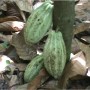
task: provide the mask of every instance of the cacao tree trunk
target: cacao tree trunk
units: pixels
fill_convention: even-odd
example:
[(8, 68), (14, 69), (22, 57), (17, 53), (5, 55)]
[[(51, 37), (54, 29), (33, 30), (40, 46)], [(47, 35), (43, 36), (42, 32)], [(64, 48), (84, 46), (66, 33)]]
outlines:
[(54, 8), (53, 23), (53, 27), (55, 31), (58, 25), (60, 31), (62, 32), (64, 39), (66, 47), (67, 53), (67, 61), (70, 60), (71, 46), (72, 38), (73, 34), (73, 30), (74, 18), (75, 14), (74, 11), (75, 13), (74, 8), (75, 4), (74, 0), (54, 0)]

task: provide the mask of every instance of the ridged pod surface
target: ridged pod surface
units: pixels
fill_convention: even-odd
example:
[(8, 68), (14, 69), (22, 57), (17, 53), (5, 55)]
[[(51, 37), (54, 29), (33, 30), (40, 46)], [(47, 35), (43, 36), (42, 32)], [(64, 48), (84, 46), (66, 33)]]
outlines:
[(39, 73), (40, 69), (41, 70), (43, 66), (43, 57), (44, 56), (40, 55), (38, 56), (37, 56), (34, 58), (32, 60), (27, 66), (25, 70), (24, 76), (24, 80), (25, 82), (29, 82), (33, 80)]
[(62, 34), (59, 30), (58, 32), (52, 31), (50, 31), (49, 35), (45, 44), (44, 49), (43, 55), (44, 61), (44, 65), (49, 74), (55, 78), (56, 79), (57, 79), (61, 76), (66, 63), (66, 50), (64, 42), (62, 35)]
[(52, 17), (53, 5), (49, 2), (44, 2), (44, 3), (32, 12), (26, 23), (25, 30), (24, 31), (24, 35), (25, 41), (27, 44), (32, 43), (36, 43), (40, 41), (45, 35), (46, 33), (49, 29), (52, 23)]

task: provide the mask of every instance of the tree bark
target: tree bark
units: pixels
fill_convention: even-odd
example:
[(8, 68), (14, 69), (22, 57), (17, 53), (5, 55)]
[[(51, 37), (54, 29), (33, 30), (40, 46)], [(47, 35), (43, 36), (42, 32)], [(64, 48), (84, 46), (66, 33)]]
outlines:
[(55, 31), (58, 25), (60, 31), (62, 32), (66, 47), (67, 53), (67, 61), (71, 60), (70, 59), (71, 47), (73, 32), (73, 28), (75, 13), (74, 8), (75, 4), (74, 0), (57, 0), (59, 1), (55, 0), (57, 1), (54, 0), (54, 8), (53, 23), (53, 28)]

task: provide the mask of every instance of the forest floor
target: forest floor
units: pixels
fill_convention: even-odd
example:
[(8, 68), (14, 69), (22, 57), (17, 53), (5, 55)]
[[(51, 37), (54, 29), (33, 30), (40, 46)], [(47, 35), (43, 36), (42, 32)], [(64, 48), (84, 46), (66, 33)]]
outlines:
[[(23, 29), (28, 16), (29, 16), (29, 10), (33, 9), (30, 6), (30, 2), (26, 3), (28, 2), (25, 0), (20, 1), (14, 0), (15, 1), (15, 3), (7, 2), (2, 2), (5, 0), (1, 0), (0, 3), (0, 90), (27, 90), (28, 87), (28, 90), (60, 90), (54, 87), (58, 86), (57, 85), (57, 80), (49, 76), (48, 75), (45, 70), (46, 69), (42, 69), (37, 77), (31, 82), (33, 83), (25, 83), (23, 78), (25, 69), (27, 65), (30, 61), (28, 61), (38, 54), (36, 53), (40, 54), (41, 53), (43, 48), (43, 44), (42, 42), (35, 45), (31, 48), (30, 46), (26, 45), (23, 36)], [(86, 90), (90, 90), (90, 1), (88, 0), (80, 0), (75, 7), (75, 15), (74, 32), (74, 36), (72, 40), (72, 46), (71, 58), (70, 62), (66, 65), (63, 76), (62, 76), (61, 80), (63, 85), (66, 85), (67, 90), (69, 89), (74, 90), (72, 89), (78, 90), (82, 89)], [(34, 7), (36, 8), (39, 4), (36, 4), (38, 5)], [(39, 50), (37, 53), (36, 49)], [(64, 82), (65, 80), (69, 82)], [(12, 1), (14, 1), (13, 0), (9, 0)]]

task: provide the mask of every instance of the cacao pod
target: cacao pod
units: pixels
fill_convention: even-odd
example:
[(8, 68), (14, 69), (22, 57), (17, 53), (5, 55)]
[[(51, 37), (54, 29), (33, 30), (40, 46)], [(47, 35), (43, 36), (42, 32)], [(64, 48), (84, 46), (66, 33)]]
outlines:
[(25, 70), (24, 76), (24, 80), (25, 82), (29, 82), (33, 80), (39, 73), (39, 72), (43, 66), (43, 57), (44, 56), (41, 55), (37, 56), (34, 58), (32, 60), (27, 66)]
[(44, 60), (44, 64), (46, 69), (50, 75), (51, 75), (56, 79), (57, 79), (61, 76), (65, 66), (66, 62), (66, 51), (65, 44), (63, 39), (62, 34), (60, 31), (56, 32), (54, 31), (50, 31), (49, 35), (45, 44), (44, 49), (43, 56)]
[(24, 35), (25, 41), (27, 44), (32, 43), (36, 43), (40, 41), (45, 35), (46, 33), (49, 29), (52, 23), (52, 17), (53, 5), (49, 2), (44, 2), (44, 3), (33, 11), (27, 21), (26, 24), (24, 32)]

